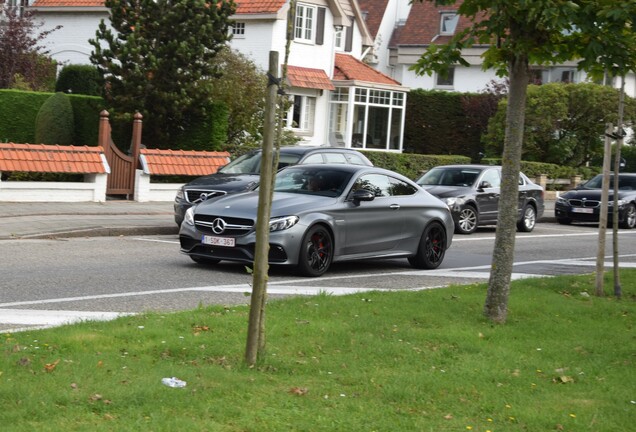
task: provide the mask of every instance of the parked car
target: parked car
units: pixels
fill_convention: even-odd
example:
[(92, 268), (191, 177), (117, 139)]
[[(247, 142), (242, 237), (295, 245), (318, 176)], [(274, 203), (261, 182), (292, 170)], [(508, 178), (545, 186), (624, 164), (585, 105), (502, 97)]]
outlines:
[[(446, 203), (452, 212), (456, 232), (462, 234), (472, 234), (479, 226), (496, 224), (498, 217), (498, 209), (500, 193), (501, 173), (501, 166), (481, 165), (449, 165), (435, 167), (427, 172), (416, 181), (423, 188)], [(517, 230), (530, 233), (534, 228), (537, 220), (544, 214), (544, 191), (542, 187), (534, 183), (521, 172), (519, 178), (519, 196)]]
[[(385, 169), (360, 165), (329, 164), (325, 165), (299, 165), (288, 167), (277, 173), (271, 209), (269, 263), (295, 267), (302, 276), (322, 276), (333, 262), (375, 258), (406, 258), (414, 268), (431, 269), (438, 267), (442, 262), (453, 237), (453, 221), (447, 206), (402, 175)], [(253, 261), (256, 237), (255, 228), (258, 204), (258, 190), (244, 193), (228, 195), (201, 203), (187, 210), (179, 235), (181, 250), (197, 263), (215, 264), (223, 260), (249, 263)]]
[[(569, 224), (573, 222), (599, 222), (600, 209), (603, 175), (599, 174), (583, 184), (557, 197), (555, 204), (555, 216), (559, 224)], [(618, 219), (620, 228), (633, 229), (636, 225), (636, 173), (620, 173), (618, 177), (619, 181), (618, 188)], [(608, 198), (608, 220), (610, 223), (613, 219), (614, 185), (615, 175), (611, 174), (610, 179)]]
[[(258, 149), (245, 154), (219, 169), (216, 173), (196, 178), (179, 189), (176, 195), (174, 205), (174, 214), (175, 222), (180, 226), (184, 218), (186, 210), (194, 204), (206, 199), (234, 193), (252, 190), (258, 186), (260, 175), (261, 156), (262, 151)], [(280, 147), (278, 169), (291, 165), (299, 164), (336, 163), (371, 166), (373, 165), (366, 156), (358, 151), (349, 148), (305, 146), (295, 146), (291, 147)]]

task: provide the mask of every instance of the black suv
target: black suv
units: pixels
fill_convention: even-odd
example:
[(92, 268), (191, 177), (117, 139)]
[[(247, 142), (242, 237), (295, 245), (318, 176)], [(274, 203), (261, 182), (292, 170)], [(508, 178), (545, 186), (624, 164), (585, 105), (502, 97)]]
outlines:
[[(185, 214), (186, 210), (195, 204), (206, 199), (224, 195), (252, 190), (257, 187), (260, 179), (261, 149), (250, 152), (240, 157), (221, 168), (215, 173), (197, 178), (181, 187), (177, 193), (174, 204), (174, 212), (175, 222), (180, 226)], [(342, 163), (347, 164), (373, 166), (368, 158), (358, 151), (348, 148), (335, 147), (296, 146), (292, 147), (280, 147), (278, 169), (291, 165), (302, 164)]]

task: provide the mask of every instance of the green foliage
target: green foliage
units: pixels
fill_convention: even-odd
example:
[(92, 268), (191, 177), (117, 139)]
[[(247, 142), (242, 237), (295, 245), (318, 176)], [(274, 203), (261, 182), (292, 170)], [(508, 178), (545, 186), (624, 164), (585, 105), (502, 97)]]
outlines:
[[(604, 136), (604, 131), (608, 122), (617, 123), (618, 118), (619, 91), (610, 87), (589, 83), (573, 84), (554, 83), (538, 86), (528, 86), (524, 132), (523, 159), (530, 161), (539, 161), (575, 167), (583, 167), (593, 160), (602, 159)], [(483, 137), (487, 155), (491, 157), (501, 155), (503, 148), (507, 102), (503, 100), (500, 104), (497, 113), (491, 118), (487, 132)], [(629, 122), (636, 118), (636, 99), (625, 97), (625, 119)]]
[(411, 90), (407, 98), (404, 140), (404, 151), (411, 153), (440, 154), (458, 154), (467, 156), (477, 162), (481, 150), (480, 137), (486, 131), (488, 117), (494, 113), (499, 96), (490, 93), (476, 94), (467, 94), (438, 91), (420, 90)]
[[(581, 176), (582, 179), (588, 179), (601, 172), (600, 166), (582, 167), (563, 166), (549, 163), (526, 161), (522, 160), (520, 163), (521, 168), (520, 171), (527, 175), (530, 179), (535, 179), (541, 175), (546, 175), (548, 179), (568, 179), (577, 176)], [(482, 163), (490, 165), (501, 165), (502, 162), (500, 158), (484, 158)]]
[(218, 66), (220, 75), (211, 82), (213, 87), (211, 97), (217, 103), (223, 103), (227, 108), (227, 128), (226, 145), (231, 147), (246, 146), (260, 146), (262, 141), (267, 80), (265, 72), (261, 70), (248, 58), (242, 54), (227, 48), (220, 51), (213, 61)]
[[(106, 322), (88, 321), (56, 328), (0, 334), (0, 364), (2, 391), (0, 419), (4, 432), (43, 431), (254, 431), (263, 432), (300, 431), (323, 432), (346, 431), (527, 432), (568, 431), (623, 432), (633, 430), (634, 368), (634, 341), (636, 325), (636, 269), (620, 269), (623, 300), (591, 295), (595, 287), (594, 275), (523, 279), (512, 282), (511, 312), (515, 319), (507, 326), (494, 326), (481, 317), (484, 283), (421, 291), (380, 290), (343, 296), (301, 296), (268, 302), (267, 321), (272, 326), (267, 336), (267, 353), (255, 369), (243, 364), (248, 309), (245, 305), (200, 307), (174, 313), (145, 313)], [(188, 383), (184, 389), (162, 386), (161, 378), (174, 376)], [(399, 285), (393, 280), (390, 288), (409, 288)], [(608, 271), (606, 287), (613, 282)]]
[(158, 148), (171, 148), (174, 131), (184, 130), (192, 118), (205, 117), (211, 100), (214, 79), (218, 74), (219, 67), (214, 62), (215, 55), (229, 39), (229, 17), (235, 12), (235, 4), (230, 0), (215, 2), (208, 0), (106, 0), (105, 5), (110, 11), (109, 27), (102, 19), (95, 38), (89, 41), (94, 49), (90, 61), (96, 65), (106, 84), (106, 99), (113, 108), (108, 110), (114, 118), (126, 118), (130, 121), (135, 111), (139, 111), (144, 117), (144, 141)]
[(41, 25), (34, 21), (34, 12), (31, 8), (27, 8), (3, 1), (0, 5), (0, 14), (1, 18), (0, 29), (0, 89), (13, 88), (40, 91), (49, 91), (54, 88), (56, 69), (56, 63), (48, 55), (43, 43), (44, 39), (51, 33), (62, 27), (58, 26), (46, 31), (36, 32)]
[(63, 67), (59, 73), (55, 87), (55, 92), (62, 92), (74, 94), (81, 94), (86, 95), (101, 96), (100, 77), (99, 73), (94, 66), (88, 65), (71, 64)]
[(401, 153), (396, 153), (373, 151), (360, 151), (365, 154), (374, 165), (380, 167), (398, 172), (405, 176), (414, 180), (418, 178), (426, 171), (437, 165), (454, 164), (467, 164), (471, 162), (469, 157), (458, 155), (432, 155)]
[(58, 92), (49, 97), (40, 108), (36, 118), (35, 138), (36, 144), (49, 144), (70, 145), (74, 144), (74, 139), (73, 134), (74, 128), (73, 109), (68, 97), (65, 93)]
[(192, 124), (188, 124), (185, 128), (177, 133), (172, 145), (172, 149), (194, 150), (205, 151), (220, 151), (226, 143), (228, 134), (227, 130), (228, 126), (228, 110), (225, 104), (218, 103), (210, 105), (205, 118), (191, 118)]

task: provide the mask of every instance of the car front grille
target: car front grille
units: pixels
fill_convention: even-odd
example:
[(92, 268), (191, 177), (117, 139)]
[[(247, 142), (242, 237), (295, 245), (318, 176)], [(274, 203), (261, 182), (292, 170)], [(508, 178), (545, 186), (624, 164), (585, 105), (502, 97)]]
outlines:
[[(251, 219), (228, 217), (223, 217), (212, 215), (205, 215), (195, 214), (194, 218), (195, 226), (200, 232), (213, 235), (234, 236), (240, 236), (248, 233), (254, 228), (254, 221)], [(225, 230), (221, 233), (214, 233), (213, 228), (217, 219), (222, 220), (225, 225)]]
[(599, 207), (600, 203), (599, 201), (595, 200), (594, 200), (569, 199), (568, 202), (572, 207), (576, 207), (593, 208)]
[(198, 200), (204, 200), (210, 198), (221, 196), (226, 194), (226, 191), (222, 191), (199, 189), (186, 189), (185, 192), (185, 196), (188, 202), (192, 203)]

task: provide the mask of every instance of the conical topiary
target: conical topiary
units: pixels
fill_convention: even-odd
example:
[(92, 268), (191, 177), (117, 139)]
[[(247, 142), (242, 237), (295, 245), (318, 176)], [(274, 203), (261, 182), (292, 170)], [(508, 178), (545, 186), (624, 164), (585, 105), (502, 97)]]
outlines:
[(68, 96), (64, 93), (58, 92), (53, 95), (46, 100), (41, 107), (36, 117), (35, 134), (35, 142), (38, 144), (48, 144), (71, 145), (74, 143), (74, 121), (72, 105)]

